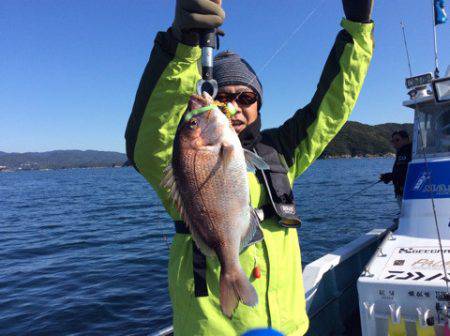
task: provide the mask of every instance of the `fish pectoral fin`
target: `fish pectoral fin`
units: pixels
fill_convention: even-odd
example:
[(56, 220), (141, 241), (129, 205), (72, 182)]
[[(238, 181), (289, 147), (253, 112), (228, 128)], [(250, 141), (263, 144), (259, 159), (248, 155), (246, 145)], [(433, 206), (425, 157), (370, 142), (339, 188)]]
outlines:
[(220, 150), (220, 157), (223, 163), (223, 167), (226, 168), (231, 160), (233, 154), (234, 148), (234, 147), (235, 146), (224, 143), (223, 143)]
[(242, 251), (249, 246), (253, 244), (263, 240), (263, 233), (260, 225), (260, 221), (258, 216), (253, 208), (251, 208), (250, 211), (250, 219), (249, 228), (247, 232), (241, 240), (241, 246), (240, 251)]
[(258, 155), (257, 154), (246, 149), (244, 149), (244, 153), (247, 165), (247, 170), (251, 172), (255, 172), (256, 169), (265, 170), (269, 170), (270, 168), (266, 162)]

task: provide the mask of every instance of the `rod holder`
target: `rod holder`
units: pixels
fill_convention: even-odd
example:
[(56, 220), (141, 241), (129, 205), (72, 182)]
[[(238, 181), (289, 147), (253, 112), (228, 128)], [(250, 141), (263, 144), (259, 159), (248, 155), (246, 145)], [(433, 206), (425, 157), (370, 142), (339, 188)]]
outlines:
[(401, 306), (400, 306), (395, 303), (393, 303), (389, 305), (390, 313), (391, 320), (393, 324), (399, 324), (401, 321)]

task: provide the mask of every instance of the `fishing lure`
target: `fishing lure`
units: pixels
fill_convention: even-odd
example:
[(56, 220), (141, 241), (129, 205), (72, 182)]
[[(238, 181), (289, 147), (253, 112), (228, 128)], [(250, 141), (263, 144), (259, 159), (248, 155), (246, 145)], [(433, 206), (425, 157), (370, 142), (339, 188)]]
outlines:
[(199, 108), (191, 111), (187, 113), (185, 117), (185, 121), (191, 120), (190, 119), (194, 116), (213, 109), (217, 106), (226, 116), (229, 119), (236, 114), (236, 108), (230, 103), (223, 103), (218, 101), (214, 101), (214, 103), (210, 105)]

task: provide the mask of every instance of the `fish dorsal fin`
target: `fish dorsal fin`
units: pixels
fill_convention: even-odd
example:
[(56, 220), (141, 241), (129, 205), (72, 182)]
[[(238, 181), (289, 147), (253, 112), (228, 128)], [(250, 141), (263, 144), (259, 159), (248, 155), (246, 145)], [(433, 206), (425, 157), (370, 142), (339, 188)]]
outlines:
[(256, 169), (265, 170), (269, 170), (270, 168), (266, 162), (258, 155), (257, 154), (246, 149), (244, 149), (244, 154), (246, 161), (247, 166), (247, 170), (251, 172), (255, 172)]
[(210, 256), (214, 256), (215, 252), (210, 248), (207, 245), (200, 237), (195, 230), (195, 228), (190, 224), (190, 220), (182, 201), (181, 194), (178, 188), (173, 170), (171, 163), (163, 171), (164, 176), (161, 182), (161, 186), (169, 190), (169, 194), (176, 207), (176, 208), (188, 229), (190, 230), (192, 237), (195, 243), (200, 250), (204, 255)]
[(177, 188), (175, 177), (173, 172), (173, 168), (171, 164), (169, 164), (163, 171), (163, 177), (161, 181), (160, 186), (171, 191), (176, 190)]
[(173, 168), (170, 163), (163, 171), (164, 176), (162, 180), (160, 185), (164, 188), (168, 189), (170, 197), (174, 203), (180, 215), (185, 221), (187, 226), (188, 224), (184, 215), (185, 213), (181, 197), (176, 181), (175, 177), (173, 173)]

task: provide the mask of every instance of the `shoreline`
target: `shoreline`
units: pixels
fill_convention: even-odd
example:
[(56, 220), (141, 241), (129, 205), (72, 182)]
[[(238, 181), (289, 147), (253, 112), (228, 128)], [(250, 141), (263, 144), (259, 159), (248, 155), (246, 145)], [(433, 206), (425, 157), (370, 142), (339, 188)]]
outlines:
[[(91, 169), (122, 168), (129, 168), (133, 166), (129, 165), (118, 165), (116, 166), (105, 166), (83, 167), (75, 167), (53, 168), (47, 168), (25, 169), (17, 168), (17, 169), (5, 167), (4, 169), (0, 169), (0, 173), (6, 173), (36, 171), (53, 171), (60, 170), (83, 169)], [(391, 153), (387, 153), (389, 154), (377, 155), (368, 154), (351, 156), (352, 155), (335, 155), (329, 156), (327, 155), (319, 157), (318, 160), (324, 160), (347, 159), (366, 159), (389, 158), (395, 158), (395, 154)]]
[(12, 168), (8, 169), (8, 168), (0, 170), (0, 173), (24, 172), (35, 171), (52, 171), (63, 170), (84, 169), (98, 169), (115, 168), (113, 169), (122, 168), (129, 168), (133, 166), (94, 166), (92, 167), (74, 167), (54, 168), (46, 168), (26, 169), (19, 169), (21, 168), (15, 169)]
[(354, 156), (349, 154), (339, 155), (325, 155), (318, 158), (321, 159), (352, 159), (371, 158), (395, 158), (396, 154), (394, 153), (389, 153), (385, 154), (378, 154), (380, 155), (370, 154), (354, 155)]

